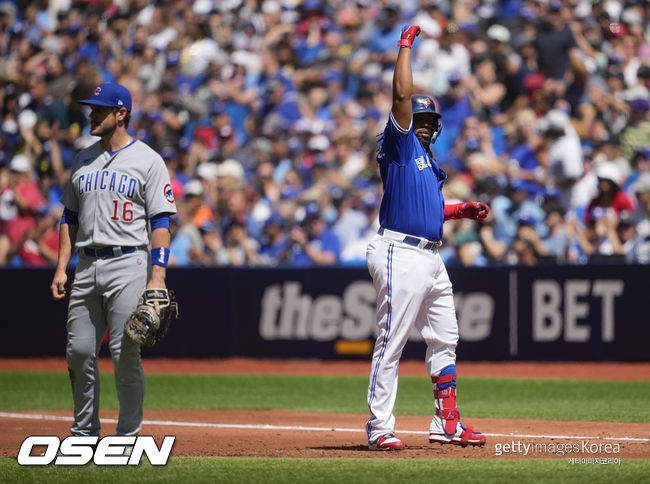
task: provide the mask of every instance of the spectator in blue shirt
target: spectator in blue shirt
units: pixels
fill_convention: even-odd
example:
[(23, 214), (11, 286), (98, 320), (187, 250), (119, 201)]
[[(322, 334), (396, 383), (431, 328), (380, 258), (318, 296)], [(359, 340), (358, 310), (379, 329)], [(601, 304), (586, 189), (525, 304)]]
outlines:
[(273, 212), (266, 221), (263, 228), (261, 246), (259, 252), (263, 264), (274, 266), (278, 264), (278, 257), (280, 253), (287, 245), (287, 237), (285, 234), (285, 218), (279, 213)]
[(372, 30), (367, 47), (371, 54), (370, 60), (379, 62), (383, 64), (390, 64), (394, 63), (394, 39), (399, 37), (402, 26), (399, 21), (401, 9), (399, 4), (391, 2), (382, 9), (377, 20), (377, 24)]
[(278, 260), (282, 263), (290, 265), (303, 267), (307, 266), (332, 265), (338, 263), (341, 250), (340, 240), (333, 230), (327, 227), (327, 223), (322, 215), (320, 204), (313, 200), (305, 205), (305, 216), (301, 224), (294, 227), (289, 234), (285, 245), (278, 255)]
[(445, 120), (445, 124), (444, 128), (436, 142), (436, 154), (439, 160), (445, 160), (453, 146), (454, 142), (460, 134), (464, 120), (474, 114), (466, 87), (461, 83), (462, 73), (455, 71), (449, 76), (449, 89), (447, 93), (439, 98), (439, 105), (440, 111)]
[(530, 109), (525, 109), (517, 112), (515, 123), (515, 128), (508, 138), (508, 148), (507, 150), (509, 158), (508, 167), (510, 178), (523, 186), (532, 196), (542, 195), (544, 187), (539, 183), (543, 178), (544, 171), (539, 161), (537, 154), (541, 141), (535, 130), (536, 124), (536, 118), (534, 112)]
[(547, 235), (548, 229), (544, 224), (545, 214), (544, 210), (530, 198), (534, 195), (528, 191), (529, 187), (524, 183), (520, 181), (514, 181), (511, 186), (511, 196), (499, 195), (493, 199), (492, 206), (493, 213), (495, 221), (494, 235), (495, 239), (509, 244), (516, 236), (519, 224), (522, 220), (535, 227), (539, 235), (543, 237)]

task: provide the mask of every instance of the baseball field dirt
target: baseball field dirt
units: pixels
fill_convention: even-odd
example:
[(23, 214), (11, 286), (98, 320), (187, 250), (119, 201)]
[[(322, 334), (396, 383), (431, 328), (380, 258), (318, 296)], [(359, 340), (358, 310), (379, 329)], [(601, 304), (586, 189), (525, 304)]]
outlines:
[[(605, 450), (620, 446), (620, 451), (611, 453), (614, 457), (650, 459), (650, 423), (625, 423), (580, 421), (468, 418), (466, 422), (488, 435), (488, 443), (482, 448), (444, 446), (429, 444), (426, 433), (430, 417), (422, 416), (397, 416), (397, 434), (406, 442), (406, 450), (399, 452), (368, 452), (365, 442), (364, 424), (367, 416), (363, 414), (334, 414), (299, 412), (284, 410), (145, 410), (145, 421), (142, 434), (154, 436), (159, 443), (164, 435), (177, 435), (172, 455), (181, 456), (299, 457), (376, 458), (494, 458), (498, 447), (503, 448), (510, 443), (532, 444), (527, 452), (504, 452), (499, 458), (589, 457), (595, 448), (599, 455), (611, 454)], [(269, 374), (364, 375), (369, 371), (369, 362), (282, 361), (243, 359), (201, 360), (170, 360), (144, 359), (146, 373)], [(459, 375), (470, 377), (512, 377), (650, 381), (650, 363), (458, 363)], [(26, 410), (18, 412), (0, 412), (0, 456), (15, 456), (23, 439), (29, 435), (52, 435), (67, 436), (71, 420), (71, 410)], [(46, 359), (0, 359), (0, 371), (66, 371), (64, 358)], [(400, 375), (426, 376), (420, 361), (404, 361), (400, 366)], [(117, 410), (101, 411), (104, 432), (114, 431)], [(101, 372), (112, 371), (111, 360), (103, 359), (100, 363)]]

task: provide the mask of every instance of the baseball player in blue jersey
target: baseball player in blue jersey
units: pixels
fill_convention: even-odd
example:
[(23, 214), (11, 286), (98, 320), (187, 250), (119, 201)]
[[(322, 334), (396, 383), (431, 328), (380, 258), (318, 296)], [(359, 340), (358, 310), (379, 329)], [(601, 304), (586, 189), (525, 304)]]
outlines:
[(108, 328), (109, 346), (115, 369), (115, 381), (120, 408), (116, 434), (121, 435), (137, 435), (141, 428), (145, 385), (139, 346), (124, 334), (124, 326), (145, 289), (164, 289), (170, 241), (169, 215), (177, 212), (168, 173), (162, 158), (144, 143), (131, 137), (127, 131), (132, 105), (131, 95), (124, 85), (105, 83), (96, 88), (91, 98), (80, 102), (90, 106), (90, 133), (101, 139), (76, 155), (61, 200), (65, 208), (61, 222), (58, 262), (50, 289), (55, 300), (62, 300), (66, 293), (66, 268), (76, 248), (80, 256), (71, 290), (68, 310), (66, 355), (72, 384), (74, 407), (74, 423), (71, 428), (72, 435), (97, 436), (100, 432), (99, 407), (100, 386), (97, 358), (103, 336)]
[(420, 31), (419, 26), (407, 26), (402, 29), (393, 81), (393, 95), (392, 108), (377, 157), (384, 188), (380, 209), (380, 229), (367, 248), (367, 263), (377, 294), (377, 320), (379, 334), (374, 348), (368, 393), (370, 416), (366, 426), (369, 448), (375, 450), (401, 450), (405, 444), (394, 435), (393, 409), (397, 393), (399, 359), (414, 325), (427, 343), (425, 364), (432, 380), (436, 411), (429, 428), (429, 441), (457, 445), (485, 445), (485, 436), (460, 422), (456, 402), (456, 383), (455, 350), (458, 339), (458, 329), (453, 300), (452, 286), (438, 250), (443, 233), (443, 221), (452, 218), (470, 218), (483, 221), (490, 209), (484, 203), (470, 202), (445, 206), (441, 190), (447, 175), (438, 165), (430, 149), (442, 128), (434, 99), (424, 95), (412, 95), (411, 46)]

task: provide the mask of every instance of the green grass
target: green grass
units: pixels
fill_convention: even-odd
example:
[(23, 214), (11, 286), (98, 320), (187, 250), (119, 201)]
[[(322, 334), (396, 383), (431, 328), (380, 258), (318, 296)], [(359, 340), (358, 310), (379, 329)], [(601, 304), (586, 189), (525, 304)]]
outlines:
[[(227, 375), (168, 375), (152, 374), (147, 376), (146, 409), (285, 409), (316, 412), (347, 413), (367, 413), (366, 396), (368, 378), (359, 376)], [(565, 381), (530, 379), (490, 379), (462, 378), (459, 382), (459, 408), (464, 416), (475, 417), (586, 420), (599, 421), (650, 422), (650, 382), (636, 382)], [(72, 398), (67, 374), (52, 372), (0, 372), (0, 410), (36, 410), (71, 409)], [(398, 415), (429, 415), (434, 409), (430, 382), (420, 377), (401, 377), (395, 411)], [(101, 408), (106, 409), (118, 409), (112, 373), (101, 375)]]
[(573, 483), (650, 482), (650, 462), (640, 460), (622, 460), (621, 465), (569, 464), (567, 458), (539, 460), (532, 459), (498, 460), (461, 459), (457, 460), (376, 458), (368, 459), (203, 458), (178, 457), (171, 459), (167, 467), (152, 467), (148, 463), (135, 467), (98, 467), (92, 464), (82, 467), (20, 467), (13, 458), (0, 458), (0, 482), (95, 483), (143, 483), (158, 482), (227, 483), (329, 483), (375, 484), (384, 482), (417, 484), (445, 481), (456, 483), (524, 483), (551, 482)]

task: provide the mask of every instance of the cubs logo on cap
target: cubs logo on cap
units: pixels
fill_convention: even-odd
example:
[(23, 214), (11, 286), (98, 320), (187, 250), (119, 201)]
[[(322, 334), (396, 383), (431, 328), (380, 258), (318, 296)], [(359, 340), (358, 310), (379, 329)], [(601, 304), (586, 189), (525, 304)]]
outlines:
[(126, 87), (116, 83), (103, 83), (96, 87), (91, 98), (89, 99), (79, 101), (80, 104), (91, 105), (97, 105), (110, 107), (125, 108), (130, 112), (132, 107), (132, 98), (130, 93)]

